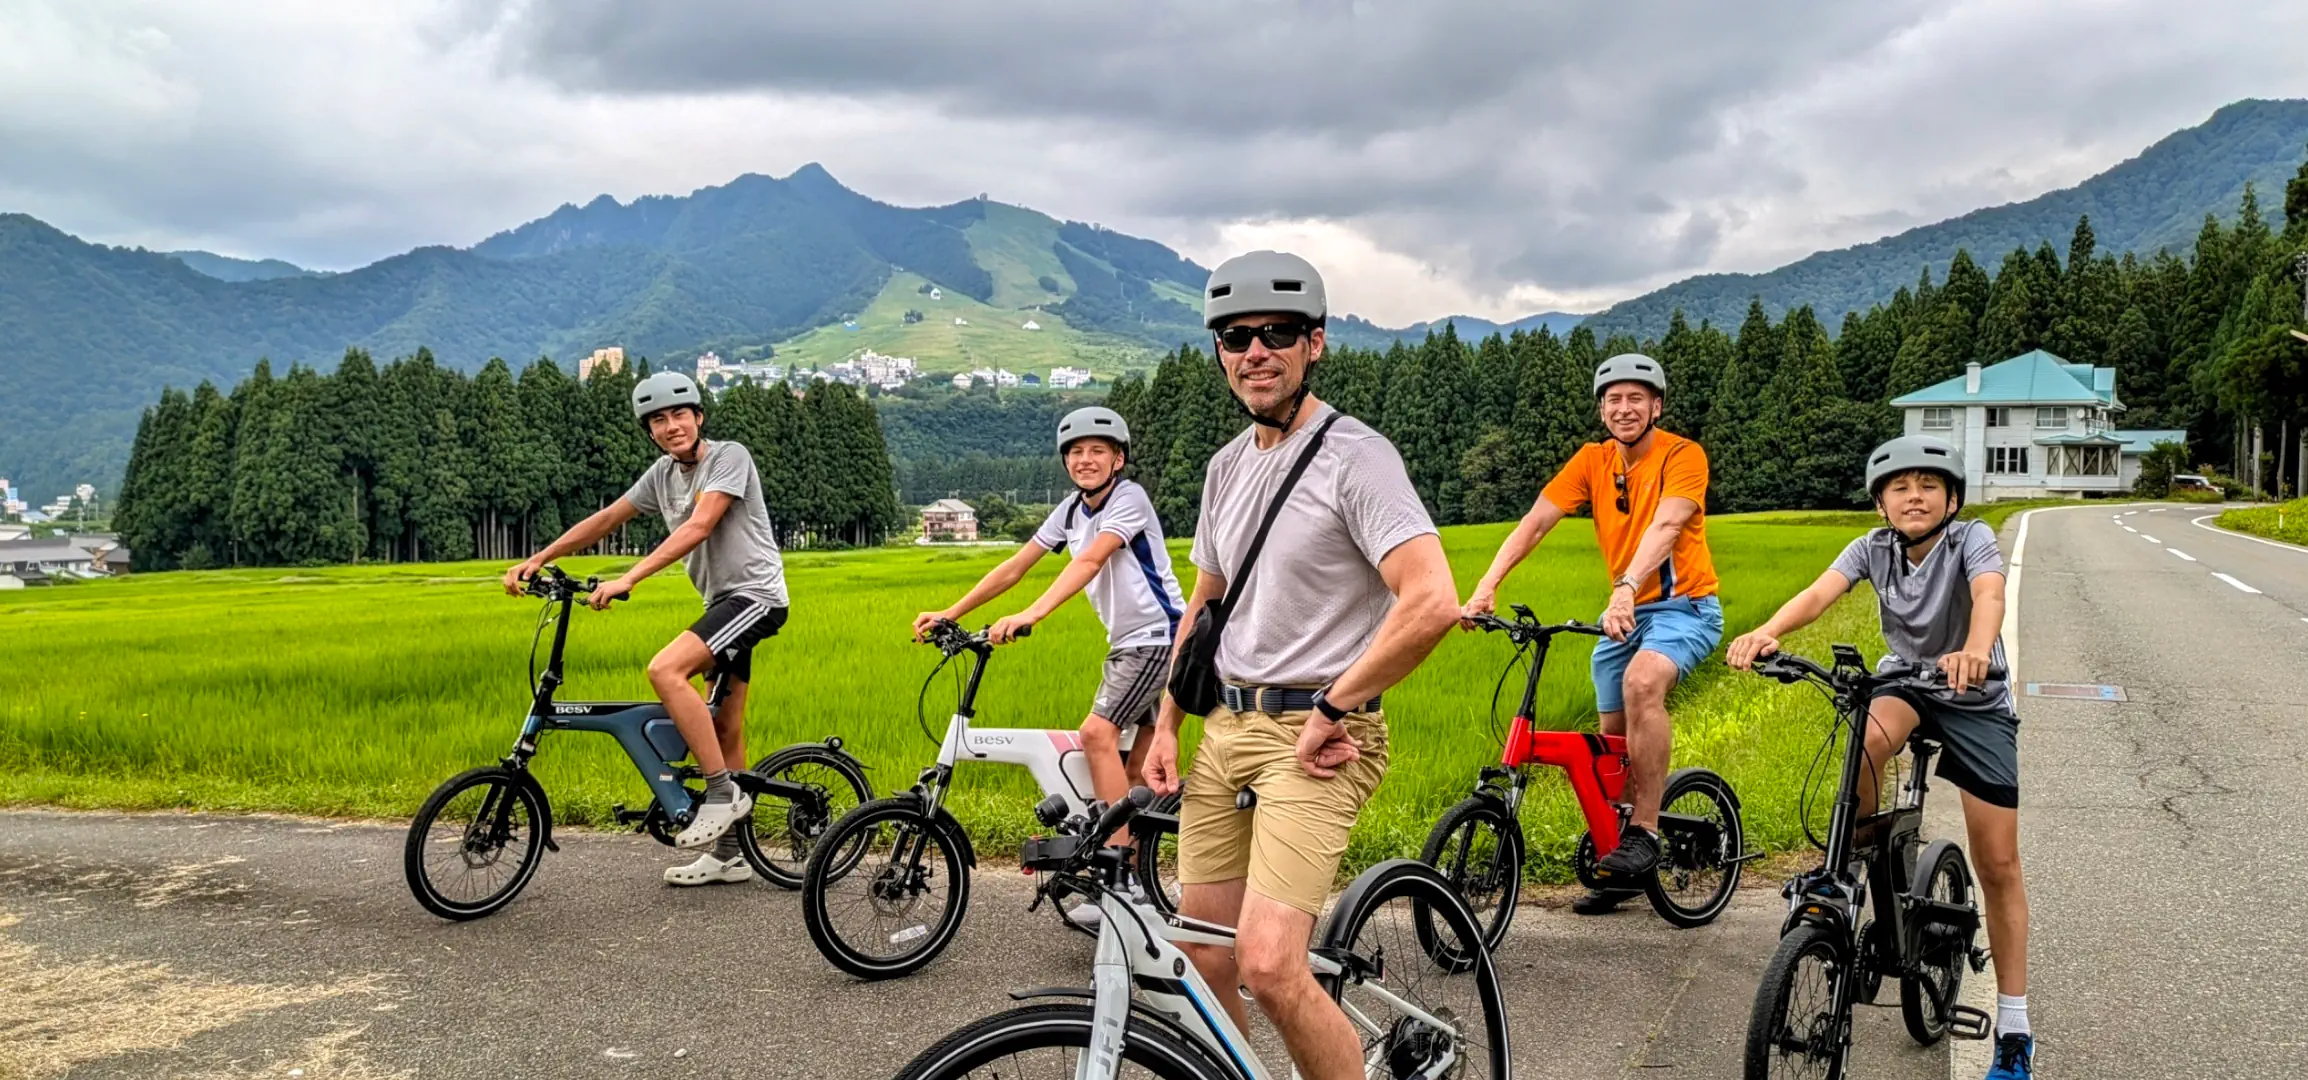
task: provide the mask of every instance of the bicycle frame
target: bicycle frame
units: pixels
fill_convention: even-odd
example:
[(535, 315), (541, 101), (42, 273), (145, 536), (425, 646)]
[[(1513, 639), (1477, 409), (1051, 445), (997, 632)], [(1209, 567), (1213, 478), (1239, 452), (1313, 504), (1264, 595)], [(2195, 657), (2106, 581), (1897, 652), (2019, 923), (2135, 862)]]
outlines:
[[(1201, 944), (1231, 948), (1235, 942), (1235, 929), (1182, 916), (1168, 916), (1111, 888), (1100, 888), (1097, 896), (1103, 919), (1093, 967), (1094, 1018), (1091, 1045), (1078, 1063), (1076, 1080), (1110, 1080), (1118, 1074), (1135, 988), (1139, 1002), (1189, 1037), (1240, 1080), (1269, 1080), (1273, 1078), (1179, 944)], [(1401, 1014), (1456, 1037), (1457, 1027), (1397, 996), (1381, 983), (1361, 982), (1361, 987)], [(1317, 980), (1358, 978), (1336, 959), (1310, 950), (1309, 961)], [(1387, 1029), (1343, 999), (1339, 1003), (1354, 1027), (1366, 1034), (1383, 1035)], [(1439, 1076), (1458, 1060), (1454, 1057), (1433, 1063), (1428, 1073)], [(1072, 991), (1026, 991), (1016, 997), (1051, 996)]]
[[(1572, 623), (1528, 628), (1532, 652), (1522, 697), (1502, 752), (1500, 766), (1484, 769), (1481, 786), (1494, 789), (1506, 804), (1510, 816), (1518, 818), (1521, 799), (1530, 780), (1529, 767), (1535, 765), (1558, 767), (1565, 772), (1599, 853), (1615, 850), (1631, 808), (1623, 801), (1630, 767), (1625, 737), (1595, 733), (1540, 730), (1535, 723), (1538, 687), (1553, 638), (1560, 633), (1600, 634), (1600, 628)], [(1516, 604), (1513, 610), (1529, 620), (1530, 608)]]
[[(934, 815), (942, 805), (956, 767), (965, 760), (1026, 767), (1045, 797), (1056, 795), (1065, 800), (1068, 815), (1083, 813), (1095, 797), (1088, 757), (1078, 732), (1053, 728), (974, 728), (975, 702), (991, 647), (972, 646), (973, 663), (957, 708), (950, 718), (935, 763), (922, 771), (920, 784), (927, 813)], [(1134, 724), (1121, 732), (1120, 750), (1126, 756), (1139, 732)]]

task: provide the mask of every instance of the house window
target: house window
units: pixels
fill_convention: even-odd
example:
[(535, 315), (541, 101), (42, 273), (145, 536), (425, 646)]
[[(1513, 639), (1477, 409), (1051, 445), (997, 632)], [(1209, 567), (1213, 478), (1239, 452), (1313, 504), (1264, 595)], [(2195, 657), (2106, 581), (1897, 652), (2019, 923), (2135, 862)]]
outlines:
[(1988, 407), (1985, 411), (1985, 425), (1990, 428), (2005, 427), (2010, 425), (2010, 409), (2006, 407)]
[(1922, 409), (1922, 429), (1928, 431), (1944, 431), (1951, 430), (1953, 426), (1953, 409), (1949, 407), (1936, 407)]
[(2028, 447), (1994, 447), (1989, 450), (1989, 459), (1987, 471), (1992, 474), (2024, 474), (2028, 472)]
[(2039, 429), (2065, 429), (2068, 425), (2068, 408), (2045, 406), (2036, 408), (2035, 427)]

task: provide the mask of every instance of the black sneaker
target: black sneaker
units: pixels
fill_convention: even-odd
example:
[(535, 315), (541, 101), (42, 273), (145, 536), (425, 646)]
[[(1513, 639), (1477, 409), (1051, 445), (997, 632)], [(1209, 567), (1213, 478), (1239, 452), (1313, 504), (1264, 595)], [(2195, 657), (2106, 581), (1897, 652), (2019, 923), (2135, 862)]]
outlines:
[(1596, 875), (1604, 880), (1641, 878), (1654, 873), (1660, 862), (1661, 853), (1658, 837), (1640, 826), (1630, 825), (1623, 831), (1620, 843), (1617, 848), (1596, 862)]
[(1594, 888), (1589, 890), (1570, 904), (1572, 912), (1583, 915), (1602, 915), (1614, 913), (1620, 904), (1639, 895), (1636, 890)]

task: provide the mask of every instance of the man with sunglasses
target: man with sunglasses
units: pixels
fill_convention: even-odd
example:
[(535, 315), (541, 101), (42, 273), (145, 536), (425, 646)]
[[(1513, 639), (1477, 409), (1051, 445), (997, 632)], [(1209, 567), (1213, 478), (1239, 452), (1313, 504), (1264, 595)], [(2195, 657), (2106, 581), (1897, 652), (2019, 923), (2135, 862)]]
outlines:
[(1565, 516), (1591, 504), (1599, 546), (1613, 578), (1609, 604), (1600, 621), (1607, 636), (1593, 651), (1592, 672), (1601, 731), (1627, 737), (1630, 762), (1630, 822), (1617, 849), (1599, 858), (1595, 874), (1605, 883), (1573, 903), (1574, 912), (1603, 915), (1638, 893), (1659, 862), (1658, 820), (1672, 746), (1671, 722), (1664, 703), (1668, 692), (1714, 650), (1722, 638), (1723, 618), (1704, 526), (1708, 467), (1704, 450), (1697, 442), (1657, 429), (1666, 395), (1666, 372), (1653, 357), (1630, 353), (1610, 357), (1597, 368), (1593, 384), (1609, 442), (1584, 445), (1545, 488), (1502, 546), (1462, 610), (1465, 617), (1491, 613), (1499, 584)]
[[(1178, 862), (1184, 914), (1239, 928), (1234, 947), (1185, 947), (1239, 1027), (1248, 1017), (1234, 986), (1245, 986), (1282, 1035), (1300, 1074), (1316, 1080), (1359, 1078), (1364, 1070), (1355, 1029), (1310, 973), (1306, 950), (1360, 810), (1387, 770), (1388, 743), (1380, 696), (1419, 664), (1457, 619), (1456, 593), (1439, 537), (1394, 446), (1370, 427), (1309, 396), (1308, 377), (1324, 351), (1326, 304), (1321, 277), (1302, 257), (1261, 250), (1229, 260), (1214, 270), (1205, 293), (1205, 317), (1230, 388), (1253, 425), (1211, 457), (1191, 557), (1199, 570), (1177, 645), (1182, 648), (1204, 606), (1227, 595), (1231, 577), (1242, 577), (1216, 655), (1222, 702), (1207, 715), (1194, 769), (1184, 780)], [(1166, 695), (1145, 767), (1148, 782), (1163, 794), (1179, 790), (1180, 704)], [(1263, 519), (1302, 456), (1306, 467), (1285, 495), (1257, 559), (1248, 556)], [(1237, 809), (1237, 794), (1247, 787), (1256, 793), (1255, 811)]]

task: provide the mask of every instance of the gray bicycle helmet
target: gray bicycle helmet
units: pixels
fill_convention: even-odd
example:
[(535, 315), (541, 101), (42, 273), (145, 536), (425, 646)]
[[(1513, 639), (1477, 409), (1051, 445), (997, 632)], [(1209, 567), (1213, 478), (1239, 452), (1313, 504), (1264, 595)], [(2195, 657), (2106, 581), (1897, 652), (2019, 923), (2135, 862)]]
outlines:
[(1865, 473), (1866, 484), (1872, 498), (1879, 497), (1883, 486), (1893, 476), (1913, 470), (1926, 470), (1940, 473), (1946, 478), (1957, 501), (1963, 498), (1965, 489), (1964, 462), (1960, 451), (1942, 440), (1926, 436), (1905, 436), (1885, 442), (1868, 455)]
[(1327, 315), (1326, 293), (1320, 275), (1308, 261), (1295, 254), (1260, 249), (1223, 261), (1212, 273), (1205, 288), (1205, 327), (1214, 329), (1230, 319), (1246, 314), (1283, 313), (1300, 315), (1315, 325), (1322, 325)]
[(1071, 443), (1081, 438), (1095, 436), (1111, 440), (1126, 452), (1130, 439), (1129, 429), (1123, 417), (1115, 410), (1102, 406), (1088, 406), (1068, 412), (1056, 428), (1056, 444), (1059, 454), (1063, 455)]
[(1599, 398), (1611, 384), (1622, 382), (1639, 382), (1651, 387), (1663, 397), (1667, 391), (1667, 379), (1664, 367), (1659, 361), (1639, 353), (1623, 353), (1608, 358), (1599, 365), (1594, 374), (1593, 393)]
[(631, 400), (635, 420), (645, 422), (652, 413), (684, 405), (703, 411), (703, 400), (697, 384), (688, 375), (668, 371), (653, 374), (639, 381), (632, 391)]

